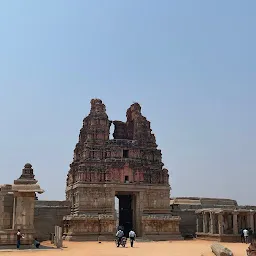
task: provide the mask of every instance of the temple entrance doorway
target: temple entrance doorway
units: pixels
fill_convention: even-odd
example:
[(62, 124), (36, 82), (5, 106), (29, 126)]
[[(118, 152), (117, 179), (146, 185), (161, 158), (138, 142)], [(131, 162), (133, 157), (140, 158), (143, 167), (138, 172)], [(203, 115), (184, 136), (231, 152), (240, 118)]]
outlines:
[(135, 220), (136, 212), (136, 197), (135, 195), (131, 193), (117, 192), (116, 195), (117, 202), (116, 206), (117, 218), (117, 228), (122, 228), (126, 237), (128, 237), (129, 231), (133, 229), (136, 233), (136, 218)]

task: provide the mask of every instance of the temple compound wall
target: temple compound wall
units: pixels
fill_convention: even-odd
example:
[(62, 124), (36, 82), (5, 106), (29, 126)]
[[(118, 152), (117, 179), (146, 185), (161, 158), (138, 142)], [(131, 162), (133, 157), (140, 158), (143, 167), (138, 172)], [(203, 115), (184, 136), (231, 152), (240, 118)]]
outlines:
[(34, 218), (35, 235), (38, 239), (40, 241), (50, 240), (50, 234), (55, 232), (55, 225), (62, 227), (63, 227), (63, 217), (70, 214), (70, 209), (71, 205), (70, 202), (66, 201), (45, 201), (37, 200), (39, 201), (35, 201)]
[(241, 229), (247, 228), (251, 228), (254, 232), (256, 229), (256, 210), (248, 209), (218, 209), (215, 208), (211, 209), (202, 209), (196, 211), (197, 217), (197, 238), (202, 239), (212, 240), (216, 240), (222, 242), (240, 242), (241, 238), (239, 233)]
[[(64, 218), (64, 232), (67, 240), (75, 240), (104, 239), (113, 239), (117, 227), (115, 211), (115, 197), (119, 198), (119, 222), (123, 223), (124, 229), (135, 229), (138, 236), (156, 240), (175, 239), (180, 238), (179, 225), (180, 218), (171, 214), (169, 202), (170, 190), (168, 170), (163, 167), (161, 151), (157, 147), (155, 137), (150, 128), (150, 123), (141, 113), (141, 106), (136, 102), (126, 111), (127, 122), (115, 121), (109, 121), (105, 106), (100, 99), (92, 99), (90, 113), (83, 121), (83, 126), (80, 131), (79, 140), (74, 151), (74, 157), (67, 176), (66, 199), (71, 202), (71, 214)], [(109, 139), (110, 127), (113, 122), (115, 127), (113, 135), (114, 139)]]

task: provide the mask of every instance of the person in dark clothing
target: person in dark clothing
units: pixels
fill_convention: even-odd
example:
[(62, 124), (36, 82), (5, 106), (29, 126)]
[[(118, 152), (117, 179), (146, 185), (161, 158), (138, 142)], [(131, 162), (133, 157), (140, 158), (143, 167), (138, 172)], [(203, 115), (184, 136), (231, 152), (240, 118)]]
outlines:
[(36, 237), (34, 240), (34, 244), (37, 249), (38, 247), (39, 249), (40, 243)]
[(18, 229), (17, 236), (17, 249), (19, 249), (21, 244), (21, 238), (23, 237), (21, 233), (20, 229)]
[(121, 243), (122, 237), (123, 239), (124, 234), (123, 230), (119, 229), (116, 234), (117, 240), (117, 247), (119, 247)]
[(129, 232), (130, 244), (131, 242), (131, 246), (132, 248), (136, 237), (136, 233), (132, 230)]
[(253, 231), (250, 227), (248, 230), (248, 242), (251, 243), (252, 243)]
[(241, 239), (241, 243), (244, 243), (245, 242), (243, 229), (240, 230)]

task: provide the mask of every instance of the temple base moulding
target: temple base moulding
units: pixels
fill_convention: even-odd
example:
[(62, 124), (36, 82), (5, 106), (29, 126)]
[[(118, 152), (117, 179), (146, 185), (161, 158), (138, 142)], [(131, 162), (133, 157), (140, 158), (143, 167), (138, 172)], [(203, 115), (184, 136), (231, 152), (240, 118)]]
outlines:
[(220, 235), (218, 234), (202, 233), (198, 233), (198, 232), (196, 233), (197, 239), (206, 240), (222, 242), (241, 242), (241, 238), (240, 235), (230, 234), (224, 234)]
[[(0, 246), (5, 245), (16, 245), (17, 243), (17, 230), (10, 229), (0, 230)], [(26, 236), (22, 239), (21, 240), (21, 245), (30, 245), (33, 243), (35, 235), (35, 231), (33, 230), (22, 230), (25, 235)]]

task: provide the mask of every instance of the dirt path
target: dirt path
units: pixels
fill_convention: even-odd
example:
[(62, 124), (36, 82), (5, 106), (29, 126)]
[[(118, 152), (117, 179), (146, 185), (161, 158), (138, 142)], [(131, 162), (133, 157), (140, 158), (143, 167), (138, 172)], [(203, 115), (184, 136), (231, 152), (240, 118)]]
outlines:
[[(8, 255), (15, 256), (19, 255), (24, 256), (31, 256), (35, 255), (42, 256), (145, 256), (202, 256), (200, 255), (208, 256), (212, 256), (210, 245), (214, 242), (208, 241), (204, 241), (197, 240), (193, 241), (184, 241), (162, 242), (141, 242), (136, 243), (134, 248), (130, 248), (129, 243), (127, 248), (116, 248), (114, 242), (104, 242), (100, 243), (94, 242), (64, 242), (64, 246), (67, 247), (62, 250), (40, 251), (22, 251), (4, 252), (0, 252), (0, 256)], [(245, 256), (245, 251), (248, 245), (236, 243), (224, 244), (232, 250), (235, 256)], [(45, 243), (43, 244), (47, 245), (50, 243)]]

